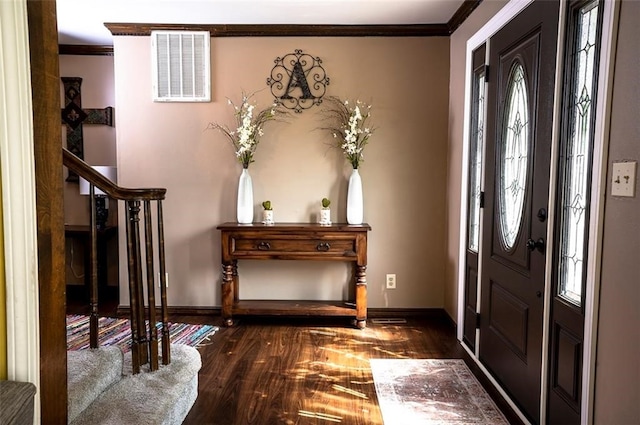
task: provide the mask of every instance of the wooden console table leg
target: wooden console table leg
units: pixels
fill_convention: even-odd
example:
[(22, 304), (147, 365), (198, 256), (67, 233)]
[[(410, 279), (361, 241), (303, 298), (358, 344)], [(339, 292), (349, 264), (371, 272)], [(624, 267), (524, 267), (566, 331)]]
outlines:
[(367, 309), (367, 293), (366, 270), (366, 265), (356, 265), (356, 325), (359, 329), (363, 329), (366, 327)]
[(239, 300), (239, 286), (238, 265), (238, 260), (233, 260), (232, 262), (233, 280), (233, 301), (235, 305)]
[(222, 312), (222, 316), (225, 326), (233, 326), (232, 309), (235, 295), (234, 294), (234, 287), (237, 280), (234, 277), (234, 268), (236, 271), (238, 266), (234, 267), (233, 263), (222, 264), (223, 272), (221, 290)]

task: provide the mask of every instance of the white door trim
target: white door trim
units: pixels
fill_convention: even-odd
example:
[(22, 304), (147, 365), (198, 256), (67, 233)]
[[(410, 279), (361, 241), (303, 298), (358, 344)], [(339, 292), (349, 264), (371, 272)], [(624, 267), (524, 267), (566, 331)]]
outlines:
[[(2, 197), (5, 267), (7, 332), (7, 379), (34, 383), (39, 390), (40, 370), (39, 322), (36, 211), (31, 88), (27, 14), (26, 0), (0, 1), (0, 165), (2, 180)], [(40, 423), (40, 399), (38, 390), (35, 399), (35, 423)]]
[[(617, 1), (602, 1), (603, 22), (598, 87), (592, 173), (592, 207), (589, 228), (589, 238), (585, 303), (585, 318), (581, 406), (581, 422), (586, 425), (592, 423), (595, 376), (595, 360), (597, 337), (597, 315), (599, 300), (601, 255), (606, 179), (611, 97), (619, 5)], [(472, 51), (486, 42), (488, 56), (490, 48), (489, 38), (530, 4), (534, 0), (512, 0), (467, 41), (465, 76), (464, 120), (460, 222), (459, 268), (458, 273), (458, 324), (464, 323), (464, 310), (467, 224), (468, 170), (470, 135), (472, 84), (471, 78), (473, 69)], [(556, 94), (561, 93), (563, 47), (566, 5), (561, 1), (557, 51), (558, 65), (556, 76)], [(554, 102), (554, 121), (550, 183), (553, 188), (557, 180), (557, 161), (559, 121), (559, 95)], [(543, 346), (548, 348), (548, 331), (550, 311), (552, 263), (548, 261), (546, 269)], [(548, 350), (544, 347), (543, 352), (540, 423), (545, 423), (547, 390)], [(477, 354), (478, 343), (475, 354), (462, 344), (494, 385), (524, 422), (528, 423), (521, 412), (479, 361)], [(549, 238), (547, 258), (551, 258), (551, 248), (553, 244), (553, 214), (549, 214)], [(549, 211), (553, 211), (556, 196), (551, 190), (550, 195)], [(458, 339), (462, 341), (463, 327), (458, 325)], [(482, 272), (481, 268), (478, 272), (478, 280)], [(482, 289), (478, 288), (478, 298)], [(483, 252), (478, 252), (480, 259)], [(482, 239), (482, 228), (479, 235)]]

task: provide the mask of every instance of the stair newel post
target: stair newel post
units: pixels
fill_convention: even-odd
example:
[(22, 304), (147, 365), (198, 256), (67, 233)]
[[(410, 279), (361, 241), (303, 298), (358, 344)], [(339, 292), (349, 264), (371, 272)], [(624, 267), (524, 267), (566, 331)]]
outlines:
[(154, 262), (151, 208), (151, 200), (144, 200), (145, 237), (146, 271), (147, 279), (147, 302), (149, 309), (149, 339), (150, 361), (150, 370), (154, 371), (158, 369), (158, 334), (156, 325), (155, 292), (155, 279)]
[(98, 348), (98, 287), (97, 282), (98, 278), (97, 267), (97, 234), (95, 186), (90, 184), (90, 283), (89, 287), (90, 303), (90, 348)]
[(131, 343), (132, 359), (132, 371), (135, 375), (140, 372), (140, 365), (146, 363), (147, 353), (144, 344), (144, 307), (141, 303), (140, 289), (142, 289), (141, 279), (139, 221), (140, 201), (134, 200), (127, 201), (126, 216), (127, 247), (128, 259), (129, 290), (130, 300), (130, 317), (132, 337)]
[(166, 262), (165, 261), (165, 246), (163, 222), (162, 200), (157, 200), (158, 241), (158, 250), (160, 281), (161, 307), (162, 333), (162, 361), (163, 365), (167, 365), (171, 363), (170, 346), (170, 333), (168, 321), (167, 300)]

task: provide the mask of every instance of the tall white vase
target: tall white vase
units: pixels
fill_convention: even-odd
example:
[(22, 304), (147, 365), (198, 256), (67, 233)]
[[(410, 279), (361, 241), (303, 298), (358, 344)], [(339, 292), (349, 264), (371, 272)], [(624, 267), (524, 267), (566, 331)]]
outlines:
[(349, 179), (347, 202), (347, 220), (348, 224), (362, 224), (363, 220), (363, 196), (361, 176), (359, 174), (358, 169), (354, 168)]
[(254, 213), (252, 182), (248, 169), (243, 168), (242, 173), (239, 178), (237, 204), (237, 222), (241, 224), (248, 224), (253, 222), (253, 211)]

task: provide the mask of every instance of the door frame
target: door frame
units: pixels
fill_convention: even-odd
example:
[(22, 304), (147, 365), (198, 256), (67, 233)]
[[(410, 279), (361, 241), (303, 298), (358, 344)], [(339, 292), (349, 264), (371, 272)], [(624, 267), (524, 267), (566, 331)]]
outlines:
[[(598, 80), (598, 98), (594, 136), (591, 200), (591, 215), (589, 223), (589, 234), (585, 297), (585, 320), (583, 358), (581, 408), (581, 424), (592, 423), (595, 376), (595, 360), (597, 341), (597, 316), (599, 301), (600, 273), (606, 182), (614, 59), (617, 35), (619, 5), (617, 1), (602, 0), (603, 21), (600, 60), (600, 72)], [(468, 187), (473, 61), (473, 51), (485, 42), (487, 59), (491, 49), (490, 38), (508, 22), (528, 6), (534, 0), (511, 0), (466, 42), (463, 147), (460, 209), (459, 223), (460, 227), (458, 274), (458, 307), (457, 324), (464, 323), (464, 307), (468, 197)], [(557, 169), (560, 129), (562, 78), (564, 67), (564, 47), (566, 3), (561, 0), (556, 54), (557, 64), (555, 81), (554, 118), (552, 133), (552, 149), (550, 179), (550, 187), (556, 187), (558, 175)], [(540, 421), (545, 424), (546, 412), (550, 310), (551, 292), (552, 261), (547, 261), (545, 272), (545, 294), (543, 318), (543, 348), (542, 359)], [(529, 423), (525, 416), (479, 360), (479, 345), (477, 342), (474, 353), (466, 345), (462, 345), (507, 402), (525, 423)], [(549, 190), (549, 208), (547, 258), (552, 258), (555, 213), (555, 191)], [(462, 342), (464, 328), (457, 326), (457, 339)], [(480, 212), (480, 238), (482, 239), (483, 210)], [(482, 266), (479, 260), (478, 281), (482, 275)], [(482, 241), (480, 241), (478, 256), (482, 258)], [(478, 286), (478, 309), (482, 289)]]
[(38, 390), (34, 399), (35, 424), (40, 422), (40, 352), (39, 301), (35, 183), (35, 173), (32, 100), (30, 72), (29, 44), (26, 0), (10, 2), (0, 2), (0, 31), (7, 36), (0, 37), (2, 44), (0, 51), (0, 67), (2, 71), (0, 95), (0, 128), (6, 129), (0, 142), (0, 161), (2, 189), (3, 236), (5, 263), (7, 338), (7, 379), (34, 383)]

